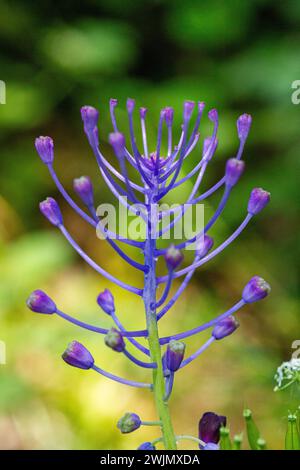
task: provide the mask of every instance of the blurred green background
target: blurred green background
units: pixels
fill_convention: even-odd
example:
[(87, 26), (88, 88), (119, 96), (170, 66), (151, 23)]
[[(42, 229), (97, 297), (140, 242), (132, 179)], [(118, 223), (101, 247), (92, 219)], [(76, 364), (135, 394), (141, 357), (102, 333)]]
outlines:
[[(223, 172), (226, 158), (234, 156), (238, 145), (235, 122), (241, 112), (253, 113), (253, 124), (245, 152), (247, 171), (232, 195), (229, 205), (211, 233), (219, 243), (234, 230), (244, 216), (248, 196), (252, 186), (261, 186), (272, 192), (272, 204), (250, 226), (237, 242), (216, 259), (198, 271), (193, 281), (174, 309), (160, 322), (162, 335), (192, 327), (224, 310), (237, 301), (244, 285), (252, 275), (259, 274), (272, 284), (272, 295), (265, 301), (247, 307), (239, 316), (242, 325), (236, 334), (213, 346), (197, 361), (179, 373), (171, 405), (176, 431), (182, 434), (196, 434), (198, 420), (204, 411), (211, 410), (227, 415), (233, 433), (242, 430), (242, 407), (251, 407), (270, 449), (282, 446), (286, 423), (285, 417), (289, 403), (287, 395), (273, 393), (275, 367), (291, 356), (291, 343), (300, 337), (297, 265), (299, 256), (298, 232), (300, 107), (291, 103), (291, 82), (300, 78), (299, 39), (300, 5), (299, 1), (175, 0), (140, 1), (128, 0), (97, 0), (54, 2), (2, 1), (0, 5), (0, 77), (7, 85), (7, 105), (0, 105), (1, 192), (0, 201), (0, 338), (7, 346), (7, 365), (0, 365), (0, 447), (4, 449), (119, 449), (136, 448), (139, 443), (157, 437), (154, 429), (143, 429), (124, 437), (116, 430), (116, 421), (127, 409), (140, 414), (146, 419), (156, 418), (151, 397), (147, 392), (125, 389), (93, 373), (67, 367), (60, 356), (69, 340), (77, 339), (90, 348), (100, 366), (123, 376), (145, 381), (148, 374), (127, 363), (125, 358), (105, 348), (102, 337), (79, 330), (56, 317), (37, 316), (25, 308), (25, 298), (35, 288), (45, 289), (63, 310), (86, 321), (109, 327), (109, 318), (98, 310), (95, 299), (100, 290), (109, 286), (115, 295), (120, 318), (131, 329), (145, 326), (141, 301), (106, 282), (81, 261), (56, 230), (49, 225), (39, 213), (38, 202), (49, 195), (56, 197), (63, 208), (66, 225), (85, 249), (104, 267), (130, 283), (140, 285), (140, 277), (116, 256), (64, 203), (34, 149), (33, 142), (36, 135), (52, 135), (56, 148), (55, 167), (67, 189), (72, 191), (72, 178), (89, 173), (95, 185), (97, 203), (114, 201), (98, 174), (96, 165), (83, 133), (79, 109), (86, 103), (100, 109), (100, 135), (104, 153), (112, 155), (106, 140), (110, 130), (108, 99), (115, 96), (120, 101), (120, 124), (126, 129), (125, 101), (128, 96), (136, 98), (138, 104), (149, 107), (149, 141), (154, 145), (159, 109), (168, 104), (176, 110), (175, 128), (179, 131), (183, 99), (204, 100), (209, 107), (217, 107), (220, 114), (219, 149), (205, 179), (203, 189), (208, 188)], [(207, 201), (206, 216), (218, 205), (219, 193)], [(191, 352), (206, 339), (206, 335), (189, 340), (188, 347)], [(186, 172), (200, 156), (197, 149), (185, 168)], [(210, 135), (209, 122), (204, 118), (203, 135)], [(188, 194), (189, 186), (178, 195), (183, 199)]]

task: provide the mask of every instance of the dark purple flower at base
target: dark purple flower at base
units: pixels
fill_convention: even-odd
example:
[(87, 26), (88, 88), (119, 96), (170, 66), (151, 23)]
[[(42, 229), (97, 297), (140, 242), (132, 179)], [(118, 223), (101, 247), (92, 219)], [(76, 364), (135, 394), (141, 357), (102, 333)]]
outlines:
[(30, 309), (35, 312), (39, 313), (48, 314), (52, 314), (56, 312), (56, 306), (52, 299), (44, 292), (41, 290), (36, 290), (31, 293), (26, 302), (29, 309)]
[(173, 270), (177, 268), (182, 262), (184, 257), (181, 251), (178, 249), (173, 245), (171, 245), (168, 249), (164, 256), (166, 264), (169, 270)]
[(145, 442), (141, 444), (137, 449), (138, 450), (156, 450), (156, 447), (150, 442)]
[(227, 186), (232, 187), (237, 183), (245, 169), (245, 163), (241, 160), (239, 160), (235, 158), (232, 158), (227, 161), (226, 165), (225, 178), (225, 182)]
[(117, 352), (123, 352), (125, 348), (125, 343), (122, 334), (116, 328), (112, 327), (108, 332), (104, 339), (105, 344), (112, 349)]
[(140, 418), (137, 414), (128, 412), (118, 421), (117, 426), (120, 431), (125, 434), (130, 433), (134, 431), (140, 427), (142, 423)]
[(217, 340), (223, 339), (225, 337), (230, 335), (239, 327), (239, 323), (235, 317), (233, 316), (227, 316), (229, 317), (225, 318), (217, 323), (214, 328), (212, 332), (212, 336)]
[(74, 179), (73, 183), (73, 187), (75, 191), (84, 203), (86, 206), (90, 207), (94, 205), (94, 197), (93, 186), (91, 180), (88, 176), (81, 176), (80, 178)]
[(248, 203), (248, 212), (253, 215), (255, 215), (262, 211), (266, 205), (270, 202), (270, 193), (261, 188), (254, 188), (251, 193)]
[(39, 206), (40, 210), (45, 217), (49, 220), (49, 222), (56, 226), (62, 225), (63, 221), (62, 216), (58, 203), (51, 197), (47, 197), (44, 201), (40, 202)]
[(199, 439), (206, 443), (211, 443), (218, 444), (220, 437), (220, 429), (222, 426), (226, 426), (226, 417), (217, 415), (213, 411), (204, 413), (199, 422)]
[(254, 276), (247, 284), (244, 289), (243, 292), (242, 296), (243, 300), (247, 303), (252, 303), (261, 300), (267, 296), (270, 293), (271, 289), (270, 285), (262, 278), (258, 276)]
[(110, 315), (115, 312), (114, 298), (112, 294), (109, 289), (106, 289), (98, 295), (97, 300), (98, 305), (102, 308), (103, 311), (109, 315)]
[(62, 356), (63, 360), (68, 364), (75, 367), (82, 369), (89, 369), (93, 367), (94, 363), (94, 359), (90, 352), (83, 345), (77, 341), (72, 341), (68, 346)]
[(182, 341), (171, 340), (168, 345), (167, 348), (164, 361), (167, 369), (174, 372), (174, 371), (178, 370), (184, 357), (185, 347), (185, 343), (181, 342)]
[(41, 136), (35, 139), (35, 146), (38, 153), (43, 163), (48, 164), (52, 163), (54, 158), (54, 144), (52, 138), (47, 136)]

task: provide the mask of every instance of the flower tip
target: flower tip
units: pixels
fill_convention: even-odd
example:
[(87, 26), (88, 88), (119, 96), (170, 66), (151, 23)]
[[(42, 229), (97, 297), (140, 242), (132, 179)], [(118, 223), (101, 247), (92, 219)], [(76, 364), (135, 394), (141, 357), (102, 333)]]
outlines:
[(195, 105), (195, 102), (190, 100), (188, 100), (184, 102), (184, 118), (185, 120), (190, 118), (194, 109)]
[(166, 124), (168, 127), (172, 126), (173, 122), (174, 113), (174, 109), (171, 107), (166, 107), (164, 110), (164, 117)]
[(237, 320), (234, 316), (227, 316), (229, 317), (225, 318), (217, 323), (214, 328), (212, 332), (212, 335), (216, 340), (220, 340), (227, 336), (231, 335), (239, 326), (239, 322)]
[(115, 108), (118, 104), (118, 100), (114, 98), (111, 98), (109, 102), (111, 108)]
[(141, 107), (140, 110), (140, 115), (141, 119), (145, 119), (148, 109), (144, 107)]
[(53, 301), (44, 291), (40, 290), (36, 290), (31, 293), (26, 302), (28, 308), (34, 312), (45, 314), (52, 314), (56, 312), (56, 305)]
[(177, 249), (174, 245), (171, 245), (167, 250), (165, 254), (164, 253), (164, 258), (167, 266), (169, 270), (173, 270), (177, 268), (182, 262), (184, 258), (183, 254), (182, 254), (181, 250)]
[(125, 138), (123, 134), (119, 132), (114, 132), (109, 134), (109, 142), (110, 144), (113, 148), (116, 154), (119, 158), (124, 156), (125, 142)]
[(250, 196), (248, 203), (248, 213), (254, 215), (255, 215), (262, 211), (265, 207), (270, 201), (271, 193), (261, 188), (254, 188), (251, 193)]
[(261, 300), (267, 296), (270, 293), (271, 289), (270, 285), (261, 277), (257, 276), (253, 276), (250, 280), (246, 285), (244, 288), (242, 295), (243, 300), (247, 303), (252, 303)]
[(129, 113), (133, 112), (135, 105), (135, 100), (131, 98), (128, 98), (127, 101), (127, 110)]
[(165, 358), (165, 364), (167, 369), (174, 372), (178, 370), (181, 364), (184, 357), (185, 349), (185, 343), (175, 340), (171, 340), (168, 344), (166, 353)]
[(124, 434), (130, 433), (134, 431), (140, 427), (142, 423), (140, 418), (137, 414), (129, 412), (126, 412), (122, 418), (120, 418), (117, 424), (118, 429)]
[(156, 450), (156, 447), (150, 442), (145, 442), (141, 444), (137, 449), (138, 450)]
[(62, 225), (63, 221), (61, 212), (58, 204), (54, 198), (50, 197), (49, 197), (44, 200), (44, 201), (40, 202), (39, 207), (41, 212), (49, 221), (51, 223), (56, 226), (58, 226)]
[(125, 344), (122, 333), (115, 328), (113, 326), (108, 332), (104, 339), (105, 344), (112, 349), (117, 352), (123, 352), (125, 349)]
[(198, 109), (201, 113), (204, 109), (205, 107), (205, 102), (198, 102)]
[(205, 234), (205, 235), (199, 238), (196, 243), (196, 255), (201, 258), (205, 257), (209, 251), (210, 251), (213, 246), (214, 242), (213, 238)]
[(73, 180), (73, 186), (74, 190), (85, 204), (89, 207), (94, 205), (94, 197), (93, 186), (91, 180), (88, 176), (82, 176)]
[(41, 136), (35, 139), (35, 147), (43, 163), (48, 164), (52, 163), (54, 158), (54, 143), (52, 138), (48, 136)]
[(227, 186), (232, 187), (237, 183), (244, 171), (245, 167), (245, 163), (241, 160), (239, 160), (235, 158), (232, 158), (227, 161), (226, 165), (225, 174), (225, 182)]
[(218, 120), (218, 111), (214, 108), (212, 109), (208, 112), (208, 118), (213, 122), (217, 122)]
[(237, 124), (238, 136), (240, 140), (245, 141), (249, 133), (252, 121), (252, 116), (248, 114), (245, 113), (240, 116), (239, 117), (237, 120)]
[(98, 120), (99, 116), (99, 111), (95, 108), (91, 106), (86, 105), (81, 108), (81, 115), (84, 126), (86, 132), (94, 131), (97, 125)]
[(97, 302), (100, 307), (103, 311), (109, 315), (110, 315), (115, 312), (114, 298), (112, 294), (109, 289), (105, 289), (104, 291), (99, 294), (97, 298)]
[(94, 359), (90, 352), (83, 345), (77, 341), (72, 341), (62, 355), (62, 359), (68, 364), (74, 367), (82, 369), (91, 369), (94, 364)]

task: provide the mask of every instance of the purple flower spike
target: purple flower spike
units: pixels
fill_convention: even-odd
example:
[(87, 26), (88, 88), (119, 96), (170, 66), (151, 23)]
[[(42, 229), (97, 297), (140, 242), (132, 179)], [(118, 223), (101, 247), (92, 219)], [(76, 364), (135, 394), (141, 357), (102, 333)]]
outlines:
[(231, 335), (239, 326), (239, 322), (237, 320), (234, 316), (227, 316), (229, 317), (223, 319), (218, 323), (217, 323), (212, 332), (212, 336), (217, 340), (220, 340), (227, 336)]
[(208, 113), (208, 115), (209, 119), (213, 122), (217, 122), (218, 120), (218, 113), (216, 109), (211, 109)]
[(196, 255), (201, 258), (205, 257), (208, 252), (210, 251), (213, 246), (214, 242), (213, 238), (207, 235), (203, 235), (196, 243)]
[(68, 364), (75, 367), (82, 369), (91, 369), (94, 364), (94, 359), (90, 352), (83, 345), (77, 341), (72, 341), (68, 346), (62, 356), (63, 360)]
[(178, 370), (184, 357), (185, 349), (185, 343), (181, 342), (182, 341), (171, 340), (168, 345), (165, 357), (165, 364), (168, 370), (173, 371), (173, 372)]
[(74, 191), (77, 193), (86, 206), (90, 207), (94, 206), (94, 197), (93, 186), (91, 180), (88, 176), (81, 176), (80, 178), (74, 179), (73, 184)]
[(128, 113), (132, 113), (135, 107), (135, 100), (130, 98), (128, 98), (127, 101), (127, 109)]
[(28, 308), (35, 312), (39, 313), (48, 314), (52, 314), (56, 312), (56, 306), (52, 299), (43, 291), (41, 290), (36, 290), (31, 293), (26, 302)]
[(164, 256), (167, 266), (170, 271), (176, 269), (182, 262), (184, 257), (181, 251), (178, 249), (173, 245), (171, 245), (168, 249)]
[(49, 222), (56, 226), (58, 226), (62, 225), (63, 221), (61, 212), (58, 204), (55, 199), (51, 198), (53, 197), (49, 197), (45, 200), (41, 202), (40, 202), (39, 206), (40, 210), (45, 217), (49, 220)]
[(248, 212), (253, 215), (255, 215), (262, 211), (266, 205), (270, 202), (270, 193), (261, 188), (254, 188), (251, 193), (248, 203)]
[(252, 119), (251, 115), (245, 113), (239, 117), (237, 121), (237, 125), (238, 135), (240, 140), (245, 141), (249, 133), (252, 121)]
[(184, 106), (184, 118), (185, 120), (190, 118), (194, 109), (195, 105), (195, 102), (193, 101), (185, 101)]
[(119, 132), (109, 133), (109, 142), (118, 158), (120, 158), (124, 157), (125, 151), (125, 138), (123, 134)]
[(228, 187), (232, 187), (237, 183), (245, 169), (245, 163), (241, 160), (235, 159), (237, 158), (232, 158), (227, 161), (226, 165), (225, 176), (225, 182)]
[(45, 136), (41, 136), (35, 139), (35, 147), (43, 163), (48, 164), (52, 163), (54, 158), (54, 145), (53, 140), (51, 137)]
[(98, 295), (97, 300), (98, 304), (102, 309), (103, 311), (109, 315), (110, 315), (115, 312), (114, 298), (112, 294), (109, 289), (106, 289)]
[(242, 296), (243, 300), (247, 303), (252, 303), (261, 300), (267, 296), (270, 293), (271, 289), (270, 285), (262, 278), (258, 276), (254, 276), (247, 284), (244, 289), (243, 292)]
[(174, 111), (172, 107), (167, 107), (163, 110), (165, 111), (164, 116), (166, 124), (169, 127), (171, 127), (173, 123)]
[(214, 451), (219, 450), (219, 445), (214, 443), (207, 443), (203, 448), (202, 450)]
[(84, 124), (84, 128), (86, 132), (89, 132), (94, 130), (97, 125), (99, 116), (99, 113), (97, 109), (91, 106), (83, 106), (81, 109), (81, 116)]
[(150, 442), (145, 442), (141, 444), (137, 449), (138, 450), (156, 450), (156, 447)]
[(130, 433), (134, 431), (140, 427), (142, 423), (140, 418), (137, 414), (128, 412), (121, 418), (120, 419), (117, 424), (118, 429), (124, 434)]
[(204, 413), (199, 422), (199, 439), (207, 443), (211, 443), (218, 444), (220, 437), (220, 429), (222, 426), (226, 426), (226, 417), (217, 415), (213, 412)]
[(112, 349), (117, 352), (123, 352), (125, 348), (125, 343), (122, 335), (121, 332), (116, 329), (116, 328), (112, 327), (108, 332), (104, 339), (105, 344)]

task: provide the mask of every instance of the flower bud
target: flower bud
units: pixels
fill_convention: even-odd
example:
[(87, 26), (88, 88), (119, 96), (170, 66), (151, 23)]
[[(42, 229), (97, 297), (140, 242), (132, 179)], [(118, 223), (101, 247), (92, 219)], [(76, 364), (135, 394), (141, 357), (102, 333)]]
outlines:
[(94, 205), (94, 199), (93, 186), (91, 180), (88, 176), (81, 176), (80, 178), (74, 179), (73, 184), (74, 191), (75, 191), (84, 203), (86, 206), (90, 207)]
[(182, 262), (184, 257), (181, 251), (174, 246), (175, 245), (170, 245), (165, 254), (164, 253), (164, 258), (167, 266), (169, 270), (173, 270), (177, 268)]
[(266, 191), (261, 188), (254, 188), (251, 193), (248, 203), (248, 212), (253, 215), (255, 215), (259, 213), (270, 201), (270, 193)]
[(49, 220), (49, 222), (56, 226), (60, 226), (63, 222), (62, 215), (58, 204), (55, 199), (51, 198), (53, 197), (49, 197), (45, 200), (41, 202), (40, 202), (39, 206), (40, 210), (45, 217)]
[(83, 345), (77, 341), (72, 341), (68, 346), (62, 356), (63, 360), (68, 364), (75, 367), (82, 369), (89, 369), (93, 367), (94, 363), (94, 359), (90, 352)]
[(173, 371), (173, 372), (178, 370), (184, 357), (185, 349), (185, 343), (181, 342), (182, 341), (171, 340), (168, 344), (166, 353), (165, 358), (165, 363), (168, 370)]
[(218, 120), (218, 111), (215, 109), (211, 109), (208, 113), (208, 115), (209, 119), (213, 122), (217, 122)]
[(125, 434), (130, 433), (134, 431), (140, 427), (142, 423), (140, 418), (137, 414), (128, 412), (118, 421), (117, 426), (120, 431)]
[(104, 338), (104, 341), (106, 345), (112, 349), (117, 352), (123, 352), (125, 348), (125, 343), (122, 335), (121, 332), (116, 329), (116, 328), (112, 327), (108, 332)]
[(212, 412), (205, 412), (202, 416), (199, 422), (199, 439), (207, 443), (211, 443), (218, 444), (220, 437), (220, 429), (222, 426), (226, 426), (226, 416), (220, 416)]
[(52, 163), (54, 158), (54, 145), (53, 140), (51, 137), (45, 136), (41, 136), (35, 139), (35, 146), (38, 153), (43, 163), (48, 164)]
[(225, 176), (225, 182), (227, 186), (232, 187), (236, 184), (244, 171), (245, 167), (245, 163), (242, 161), (235, 158), (232, 158), (227, 161), (226, 165)]
[(184, 120), (189, 119), (191, 116), (195, 106), (195, 102), (193, 101), (188, 100), (184, 102)]
[(44, 292), (41, 290), (36, 290), (31, 293), (26, 302), (28, 308), (35, 312), (39, 313), (48, 314), (52, 314), (56, 312), (56, 306), (52, 299)]
[(196, 255), (201, 258), (205, 257), (209, 251), (210, 251), (213, 246), (214, 242), (213, 238), (207, 235), (202, 235), (196, 242)]
[(115, 108), (118, 104), (118, 100), (113, 98), (111, 98), (109, 102), (111, 108)]
[(138, 450), (156, 450), (156, 447), (150, 442), (145, 442), (141, 444), (137, 449)]
[(113, 149), (117, 157), (120, 158), (124, 157), (125, 151), (125, 138), (123, 134), (119, 132), (109, 133), (109, 142)]
[(270, 293), (271, 289), (270, 285), (262, 278), (258, 276), (254, 276), (247, 284), (244, 289), (243, 292), (242, 296), (243, 300), (247, 303), (252, 303), (263, 299), (264, 298)]
[(141, 119), (145, 119), (147, 112), (148, 111), (147, 108), (143, 107), (141, 107), (140, 110), (140, 115)]
[(238, 136), (240, 140), (245, 141), (247, 137), (251, 126), (252, 120), (252, 119), (251, 115), (245, 113), (238, 118), (237, 123)]
[(206, 450), (213, 451), (219, 450), (219, 445), (214, 443), (207, 443), (203, 448), (202, 450)]
[(212, 336), (217, 340), (219, 340), (231, 334), (239, 327), (239, 323), (234, 316), (228, 316), (228, 317), (221, 320), (216, 324), (212, 332)]
[(127, 101), (127, 109), (128, 113), (132, 113), (134, 109), (135, 105), (135, 100), (130, 98), (128, 98)]
[(98, 295), (97, 300), (98, 305), (102, 308), (103, 311), (109, 315), (110, 315), (115, 312), (114, 298), (112, 294), (109, 289), (106, 289)]
[(99, 115), (99, 113), (97, 109), (91, 106), (83, 106), (81, 109), (81, 115), (84, 126), (85, 131), (88, 132), (94, 131), (94, 130), (97, 126)]
[(164, 116), (167, 127), (171, 127), (173, 123), (174, 111), (172, 107), (166, 107), (164, 110)]

